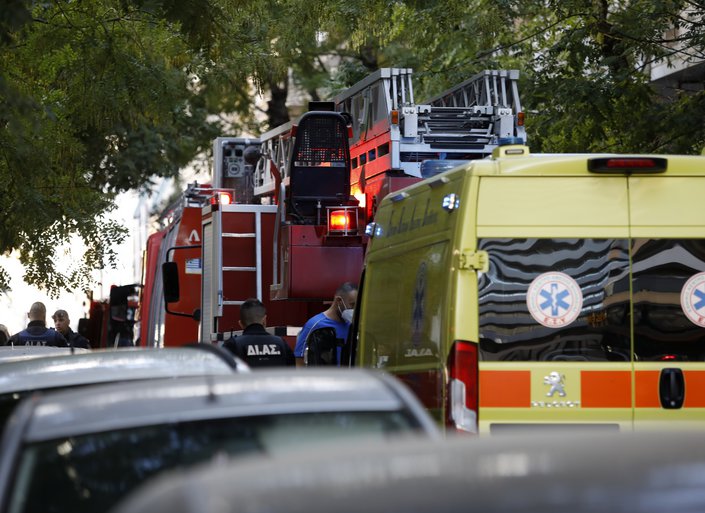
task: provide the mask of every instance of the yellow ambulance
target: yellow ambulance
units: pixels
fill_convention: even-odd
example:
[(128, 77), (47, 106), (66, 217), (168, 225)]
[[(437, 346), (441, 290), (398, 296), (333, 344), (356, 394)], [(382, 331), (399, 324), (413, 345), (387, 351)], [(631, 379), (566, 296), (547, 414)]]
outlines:
[(486, 434), (530, 428), (543, 429), (559, 426), (613, 430), (660, 429), (674, 426), (705, 427), (705, 157), (638, 155), (532, 155), (525, 145), (498, 146), (491, 158), (474, 161), (429, 178), (384, 198), (368, 231), (369, 241), (353, 332), (352, 357), (355, 365), (383, 369), (406, 381), (438, 421), (453, 429)]

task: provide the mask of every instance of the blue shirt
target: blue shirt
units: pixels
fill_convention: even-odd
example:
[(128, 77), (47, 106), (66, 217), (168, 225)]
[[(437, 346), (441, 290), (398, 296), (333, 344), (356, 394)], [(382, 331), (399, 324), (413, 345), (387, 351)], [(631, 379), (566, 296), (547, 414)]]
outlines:
[(335, 329), (336, 337), (345, 341), (347, 337), (350, 325), (344, 321), (336, 321), (329, 318), (323, 313), (320, 313), (310, 318), (304, 325), (298, 335), (294, 351), (294, 355), (297, 357), (303, 357), (306, 340), (310, 332), (317, 329), (330, 327)]

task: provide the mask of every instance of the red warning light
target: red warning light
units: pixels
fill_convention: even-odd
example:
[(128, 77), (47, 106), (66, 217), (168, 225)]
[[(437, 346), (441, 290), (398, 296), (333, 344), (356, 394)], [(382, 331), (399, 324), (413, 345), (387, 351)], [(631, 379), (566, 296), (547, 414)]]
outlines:
[(228, 192), (220, 191), (215, 194), (215, 195), (211, 197), (210, 202), (213, 205), (219, 204), (222, 205), (228, 205), (232, 203), (232, 194)]
[(357, 233), (357, 209), (342, 209), (340, 210), (333, 210), (329, 211), (329, 224), (328, 222), (329, 233), (343, 234), (344, 235)]

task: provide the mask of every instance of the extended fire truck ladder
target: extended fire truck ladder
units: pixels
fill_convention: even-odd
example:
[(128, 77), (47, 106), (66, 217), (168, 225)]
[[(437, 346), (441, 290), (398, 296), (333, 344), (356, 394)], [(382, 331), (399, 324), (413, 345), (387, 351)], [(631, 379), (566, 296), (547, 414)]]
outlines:
[[(366, 164), (368, 178), (378, 173), (396, 169), (410, 176), (421, 176), (420, 162), (430, 159), (444, 159), (467, 160), (490, 155), (501, 139), (510, 138), (517, 142), (526, 142), (518, 85), (519, 72), (515, 70), (486, 70), (444, 92), (422, 104), (415, 104), (413, 95), (412, 70), (407, 68), (383, 68), (375, 72), (334, 98), (337, 111), (351, 113), (354, 138), (351, 143), (352, 169)], [(385, 161), (370, 165), (379, 158)]]
[(424, 141), (432, 146), (461, 147), (467, 144), (482, 144), (486, 146), (496, 146), (500, 138), (519, 138), (526, 143), (526, 136), (518, 89), (519, 72), (515, 70), (485, 70), (466, 81), (429, 100), (430, 109), (425, 109), (419, 115), (419, 133)]

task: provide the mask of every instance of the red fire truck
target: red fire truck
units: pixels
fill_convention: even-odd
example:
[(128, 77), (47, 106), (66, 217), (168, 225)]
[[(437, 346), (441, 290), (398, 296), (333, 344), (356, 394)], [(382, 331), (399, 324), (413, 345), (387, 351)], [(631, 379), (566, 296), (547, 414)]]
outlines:
[[(184, 198), (185, 203), (173, 213), (173, 222), (150, 238), (145, 256), (145, 272), (141, 314), (141, 338), (145, 346), (179, 345), (191, 342), (218, 342), (238, 331), (239, 305), (248, 298), (257, 297), (265, 303), (270, 328), (293, 345), (297, 331), (309, 317), (321, 311), (340, 282), (358, 280), (362, 262), (362, 238), (358, 230), (358, 206), (350, 196), (348, 131), (347, 118), (330, 110), (312, 110), (297, 120), (263, 134), (259, 141), (248, 141), (239, 152), (231, 147), (245, 140), (220, 138), (215, 141), (214, 188), (194, 188)], [(262, 162), (277, 179), (268, 183), (256, 182), (252, 167)]]
[[(312, 102), (309, 111), (297, 120), (265, 132), (257, 141), (219, 137), (214, 144), (213, 190), (197, 195), (198, 201), (174, 214), (175, 222), (150, 239), (146, 257), (144, 288), (142, 298), (142, 340), (144, 345), (176, 345), (193, 341), (218, 342), (238, 330), (239, 306), (246, 298), (257, 297), (266, 304), (270, 329), (293, 344), (298, 330), (310, 316), (324, 310), (336, 287), (346, 281), (358, 282), (366, 241), (363, 227), (372, 220), (377, 203), (386, 194), (464, 161), (489, 155), (501, 138), (525, 139), (515, 71), (486, 71), (423, 104), (414, 104), (410, 69), (383, 68), (336, 97), (333, 102)], [(221, 201), (221, 192), (230, 191), (227, 201)]]

